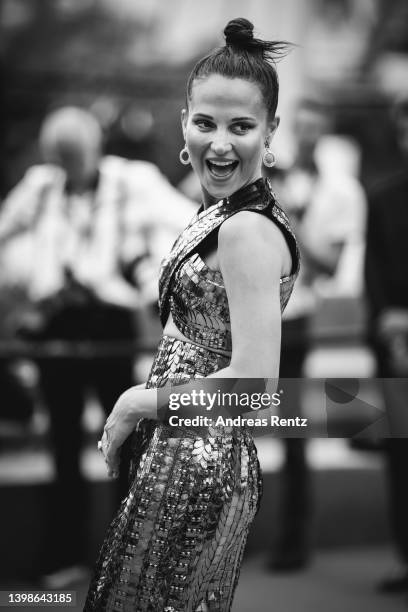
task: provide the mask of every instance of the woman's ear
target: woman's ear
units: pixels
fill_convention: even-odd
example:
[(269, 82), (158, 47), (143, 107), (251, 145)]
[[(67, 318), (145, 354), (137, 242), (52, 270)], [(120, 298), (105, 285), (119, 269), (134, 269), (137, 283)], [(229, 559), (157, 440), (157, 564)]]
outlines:
[(182, 129), (184, 140), (186, 139), (186, 131), (188, 115), (188, 110), (185, 108), (183, 108), (181, 112), (181, 119)]
[(268, 122), (268, 141), (270, 141), (273, 137), (278, 127), (280, 122), (280, 117), (275, 115), (274, 119)]

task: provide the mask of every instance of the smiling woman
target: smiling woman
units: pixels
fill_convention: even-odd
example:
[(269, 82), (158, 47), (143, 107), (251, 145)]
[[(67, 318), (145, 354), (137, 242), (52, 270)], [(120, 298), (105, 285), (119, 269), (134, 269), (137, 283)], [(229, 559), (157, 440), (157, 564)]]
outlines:
[(213, 74), (203, 79), (199, 79), (192, 90), (187, 109), (182, 112), (183, 131), (192, 166), (200, 180), (205, 196), (205, 204), (209, 204), (228, 195), (249, 184), (261, 176), (260, 171), (265, 146), (269, 145), (278, 124), (278, 117), (269, 118), (259, 86), (244, 79), (226, 77), (220, 74)]
[(190, 162), (202, 185), (203, 204), (162, 264), (160, 279), (160, 314), (164, 331), (146, 386), (128, 389), (118, 400), (105, 426), (100, 446), (112, 476), (119, 470), (119, 450), (125, 439), (132, 434), (133, 456), (129, 494), (124, 500), (103, 545), (85, 606), (85, 611), (180, 612), (230, 611), (248, 531), (257, 511), (261, 495), (261, 473), (251, 432), (247, 424), (206, 423), (202, 429), (158, 421), (157, 392), (159, 387), (176, 385), (179, 392), (194, 392), (194, 379), (278, 378), (281, 314), (290, 296), (298, 271), (299, 257), (295, 238), (268, 182), (262, 178), (262, 163), (269, 165), (274, 161), (269, 146), (279, 121), (275, 114), (278, 97), (278, 82), (273, 60), (286, 46), (253, 38), (253, 25), (244, 19), (235, 19), (225, 27), (226, 44), (198, 62), (187, 83), (187, 107), (181, 112), (185, 146), (180, 155), (182, 163)]

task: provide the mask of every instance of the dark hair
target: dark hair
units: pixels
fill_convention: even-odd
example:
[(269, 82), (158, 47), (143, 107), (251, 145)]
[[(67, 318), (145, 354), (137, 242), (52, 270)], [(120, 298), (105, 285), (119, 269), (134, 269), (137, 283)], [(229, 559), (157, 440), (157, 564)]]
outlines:
[(275, 65), (276, 61), (288, 53), (292, 45), (284, 41), (265, 41), (253, 37), (254, 25), (244, 18), (236, 18), (228, 23), (224, 30), (226, 45), (217, 49), (197, 62), (190, 75), (187, 82), (187, 102), (191, 97), (193, 84), (196, 79), (204, 78), (212, 74), (219, 74), (228, 78), (241, 78), (258, 84), (260, 88), (269, 116), (274, 118), (278, 102), (279, 83)]

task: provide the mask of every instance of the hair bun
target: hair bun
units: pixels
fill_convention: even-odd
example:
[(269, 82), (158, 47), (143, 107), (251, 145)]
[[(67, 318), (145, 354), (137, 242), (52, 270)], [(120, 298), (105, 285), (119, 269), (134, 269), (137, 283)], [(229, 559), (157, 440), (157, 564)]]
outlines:
[(224, 29), (224, 33), (227, 46), (233, 46), (244, 49), (251, 48), (254, 39), (253, 32), (254, 28), (253, 24), (246, 19), (242, 18), (237, 18), (230, 21)]

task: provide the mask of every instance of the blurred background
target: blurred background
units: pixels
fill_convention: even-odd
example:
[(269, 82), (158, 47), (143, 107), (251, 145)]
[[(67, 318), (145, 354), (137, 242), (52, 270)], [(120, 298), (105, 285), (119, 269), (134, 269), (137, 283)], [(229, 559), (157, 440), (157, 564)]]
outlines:
[[(282, 363), (285, 378), (365, 378), (364, 399), (380, 410), (385, 406), (381, 385), (376, 381), (378, 355), (371, 339), (370, 304), (364, 281), (365, 238), (371, 200), (378, 184), (406, 168), (393, 117), (394, 101), (408, 95), (408, 6), (404, 0), (269, 0), (200, 2), (195, 0), (0, 0), (2, 97), (0, 160), (0, 494), (1, 588), (72, 588), (78, 592), (78, 610), (86, 590), (89, 572), (124, 485), (109, 482), (95, 446), (107, 411), (104, 400), (122, 389), (101, 389), (115, 359), (130, 371), (129, 384), (145, 379), (160, 332), (154, 286), (159, 260), (196, 209), (200, 191), (187, 167), (178, 162), (183, 143), (180, 125), (186, 79), (194, 63), (209, 50), (222, 43), (222, 30), (229, 19), (239, 16), (250, 18), (261, 38), (289, 40), (297, 45), (279, 65), (281, 122), (272, 146), (278, 162), (268, 173), (278, 197), (300, 235), (306, 268), (285, 318)], [(399, 597), (390, 599), (377, 584), (394, 568), (403, 573), (408, 569), (389, 519), (389, 486), (382, 437), (371, 431), (352, 440), (340, 436), (291, 444), (263, 435), (257, 443), (265, 480), (264, 502), (251, 533), (233, 610), (265, 610), (265, 601), (274, 602), (273, 610), (385, 610), (405, 609), (408, 591), (408, 572)], [(65, 152), (55, 136), (60, 159), (47, 159), (43, 128), (45, 118), (64, 107), (80, 107), (96, 119), (102, 134), (94, 185), (67, 183), (62, 193), (105, 203), (105, 196), (94, 197), (107, 175), (123, 182), (128, 197), (143, 213), (123, 213), (143, 247), (131, 253), (123, 252), (115, 270), (127, 287), (106, 297), (85, 281), (73, 264), (55, 295), (39, 299), (33, 288), (33, 264), (41, 277), (46, 266), (34, 244), (33, 229), (52, 176), (37, 170), (58, 164), (70, 177), (63, 158), (77, 151), (72, 141)], [(86, 550), (57, 559), (61, 533), (76, 513), (86, 516)], [(64, 421), (53, 406), (64, 395), (67, 381), (75, 380), (81, 395), (74, 417), (81, 431), (76, 450), (63, 437), (70, 425), (68, 400)], [(339, 418), (339, 432), (360, 428), (362, 415), (346, 409)], [(311, 392), (292, 398), (303, 415), (316, 413), (316, 396)], [(78, 469), (77, 481), (64, 484), (64, 471)], [(59, 529), (49, 535), (49, 512), (58, 518)], [(71, 330), (80, 308), (83, 334)], [(75, 213), (72, 227), (90, 224)], [(68, 312), (69, 323), (54, 323)], [(70, 512), (59, 516), (61, 501)], [(108, 325), (112, 334), (100, 333)]]

